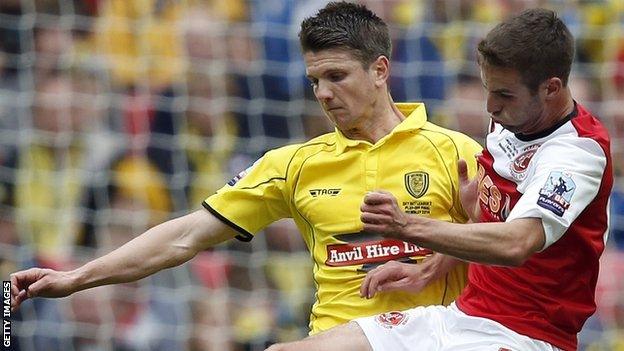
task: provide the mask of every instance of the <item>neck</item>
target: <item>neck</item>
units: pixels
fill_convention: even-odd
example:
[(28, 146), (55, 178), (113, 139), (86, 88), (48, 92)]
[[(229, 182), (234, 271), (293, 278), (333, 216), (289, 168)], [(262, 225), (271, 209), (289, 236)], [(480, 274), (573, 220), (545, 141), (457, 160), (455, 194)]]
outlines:
[(570, 93), (569, 89), (566, 88), (558, 98), (546, 104), (543, 109), (538, 118), (536, 118), (532, 125), (528, 126), (520, 133), (528, 136), (541, 133), (541, 132), (549, 129), (556, 125), (573, 111), (574, 107), (574, 102)]
[(359, 140), (364, 140), (374, 144), (382, 138), (390, 133), (396, 126), (402, 122), (405, 118), (395, 105), (389, 93), (385, 98), (380, 99), (378, 106), (374, 106), (371, 110), (370, 116), (367, 117), (363, 126), (344, 131), (343, 134), (350, 139)]
[(555, 110), (554, 109), (553, 115), (558, 116), (556, 117), (556, 121), (555, 123), (563, 119), (571, 113), (574, 109), (574, 103), (573, 99), (571, 95), (568, 90), (568, 92), (569, 93), (565, 94), (565, 97), (561, 102), (554, 106)]
[(541, 130), (545, 130), (550, 128), (554, 126), (569, 115), (573, 111), (574, 107), (574, 102), (570, 93), (569, 89), (566, 88), (559, 98), (554, 101), (550, 107), (546, 112), (548, 117), (541, 129)]

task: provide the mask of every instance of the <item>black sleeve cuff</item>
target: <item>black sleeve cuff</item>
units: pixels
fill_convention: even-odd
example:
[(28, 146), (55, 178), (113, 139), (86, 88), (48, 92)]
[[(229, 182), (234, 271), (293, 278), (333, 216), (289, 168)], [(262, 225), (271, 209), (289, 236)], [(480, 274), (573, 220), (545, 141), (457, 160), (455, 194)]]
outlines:
[(243, 242), (248, 242), (253, 239), (253, 235), (237, 225), (232, 222), (219, 213), (204, 201), (202, 203), (203, 207), (216, 217), (221, 221), (234, 229), (241, 234), (235, 236), (235, 238)]

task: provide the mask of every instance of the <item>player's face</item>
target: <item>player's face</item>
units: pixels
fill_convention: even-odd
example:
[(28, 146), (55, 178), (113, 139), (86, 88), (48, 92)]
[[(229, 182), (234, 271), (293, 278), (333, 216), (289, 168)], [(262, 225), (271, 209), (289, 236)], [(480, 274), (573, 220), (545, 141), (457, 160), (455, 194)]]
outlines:
[(349, 136), (351, 130), (356, 132), (364, 127), (373, 117), (379, 85), (379, 80), (374, 69), (374, 63), (368, 68), (364, 68), (361, 63), (351, 55), (348, 51), (336, 49), (330, 49), (317, 52), (305, 52), (304, 57), (307, 76), (311, 83), (316, 97), (328, 118), (342, 131)]
[(539, 132), (542, 128), (545, 116), (544, 97), (538, 88), (538, 94), (532, 94), (528, 87), (522, 82), (520, 74), (515, 70), (506, 68), (494, 67), (490, 65), (483, 64), (481, 67), (481, 79), (486, 92), (486, 109), (493, 121), (500, 124), (511, 132), (517, 133), (530, 134)]

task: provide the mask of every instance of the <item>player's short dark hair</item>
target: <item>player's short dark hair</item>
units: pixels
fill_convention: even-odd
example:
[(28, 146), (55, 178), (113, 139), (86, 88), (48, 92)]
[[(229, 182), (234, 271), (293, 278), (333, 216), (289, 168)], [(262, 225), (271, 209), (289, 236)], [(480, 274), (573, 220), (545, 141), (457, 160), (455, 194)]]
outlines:
[(387, 25), (382, 19), (363, 5), (345, 2), (331, 2), (315, 15), (307, 18), (302, 22), (299, 36), (302, 52), (316, 52), (328, 49), (344, 49), (350, 51), (366, 68), (380, 56), (384, 55), (390, 60), (392, 47)]
[(504, 21), (491, 30), (478, 46), (478, 56), (479, 64), (486, 64), (498, 67), (514, 69), (520, 73), (524, 83), (534, 94), (537, 90), (539, 84), (551, 77), (559, 77), (565, 86), (567, 83), (574, 55), (574, 39), (567, 27), (554, 11), (543, 9), (529, 9)]

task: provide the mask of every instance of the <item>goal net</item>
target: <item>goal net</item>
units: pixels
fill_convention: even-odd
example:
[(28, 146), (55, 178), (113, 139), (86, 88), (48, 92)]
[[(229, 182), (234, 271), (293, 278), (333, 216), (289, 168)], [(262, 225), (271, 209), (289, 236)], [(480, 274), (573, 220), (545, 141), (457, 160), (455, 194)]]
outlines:
[[(11, 272), (34, 266), (70, 270), (117, 247), (156, 224), (199, 208), (203, 200), (271, 148), (311, 138), (334, 129), (321, 112), (306, 79), (297, 36), (300, 22), (328, 2), (323, 0), (144, 0), (0, 0), (0, 271), (5, 281)], [(260, 350), (274, 342), (299, 339), (307, 335), (310, 309), (315, 297), (311, 257), (292, 222), (284, 220), (270, 226), (248, 243), (232, 241), (202, 253), (188, 263), (134, 283), (90, 289), (62, 299), (33, 299), (13, 315), (12, 332), (13, 347), (18, 350)], [(493, 25), (507, 15), (538, 4), (558, 11), (576, 36), (578, 52), (570, 82), (574, 96), (600, 117), (611, 133), (618, 191), (612, 196), (612, 225), (597, 295), (598, 313), (589, 320), (580, 337), (582, 349), (602, 350), (624, 342), (624, 273), (624, 201), (622, 175), (624, 155), (624, 6), (621, 1), (370, 0), (364, 2), (389, 23), (393, 40), (391, 91), (395, 101), (424, 101), (431, 121), (461, 131), (482, 142), (488, 121), (484, 109), (484, 95), (475, 59), (476, 44)]]

